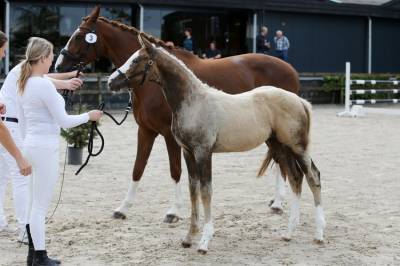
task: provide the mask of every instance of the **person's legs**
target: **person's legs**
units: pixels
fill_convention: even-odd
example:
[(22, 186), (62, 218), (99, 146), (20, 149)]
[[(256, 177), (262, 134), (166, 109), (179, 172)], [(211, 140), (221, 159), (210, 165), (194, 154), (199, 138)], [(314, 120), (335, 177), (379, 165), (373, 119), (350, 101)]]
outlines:
[(6, 188), (8, 182), (8, 178), (9, 178), (7, 165), (4, 158), (7, 152), (6, 150), (1, 147), (0, 148), (0, 231), (1, 231), (6, 229), (8, 225), (4, 211), (4, 203)]
[(58, 163), (59, 159), (59, 155), (58, 148), (31, 148), (28, 153), (28, 158), (32, 164), (33, 168), (32, 181), (32, 196), (33, 194), (32, 204), (29, 222), (35, 251), (40, 250), (45, 250), (45, 219), (48, 208), (52, 199), (53, 194), (58, 177), (59, 167)]
[[(33, 266), (52, 266), (60, 264), (60, 261), (52, 259), (47, 256), (45, 241), (45, 217), (52, 198), (59, 173), (59, 153), (58, 148), (35, 148), (26, 148), (26, 157), (31, 162), (33, 170), (32, 175), (32, 179), (30, 184), (30, 188), (32, 195), (32, 199), (29, 204), (32, 207), (28, 207), (29, 224), (27, 226), (30, 230), (29, 236), (31, 239), (27, 260), (28, 264), (32, 263)], [(32, 255), (32, 248), (34, 249), (33, 256)]]
[(288, 60), (288, 50), (283, 50), (282, 53), (282, 59), (287, 62)]
[(7, 171), (1, 171), (8, 176), (11, 176), (12, 180), (13, 196), (13, 201), (17, 220), (20, 231), (25, 231), (25, 226), (27, 222), (27, 218), (28, 196), (28, 188), (29, 176), (22, 176), (19, 171), (19, 169), (13, 157), (9, 154), (5, 154), (2, 159), (2, 161), (6, 166)]
[[(8, 154), (7, 158), (7, 162), (10, 175), (12, 179), (13, 189), (13, 201), (17, 220), (20, 231), (25, 231), (25, 226), (27, 223), (27, 219), (28, 195), (28, 186), (30, 177), (21, 175), (17, 164), (15, 160)], [(8, 123), (7, 125), (10, 131), (17, 146), (21, 149), (22, 145), (22, 141), (20, 135), (18, 125), (14, 123)]]
[(51, 201), (57, 180), (59, 167), (58, 164), (58, 148), (35, 148), (30, 153), (32, 155), (31, 162), (32, 160), (32, 165), (35, 170), (32, 177), (33, 181), (32, 194), (33, 192), (32, 206), (30, 218), (29, 222), (31, 230), (33, 242), (36, 250), (46, 250), (45, 239), (45, 220), (47, 211)]
[(283, 56), (283, 52), (280, 50), (276, 50), (276, 57), (280, 58), (280, 59), (284, 60)]

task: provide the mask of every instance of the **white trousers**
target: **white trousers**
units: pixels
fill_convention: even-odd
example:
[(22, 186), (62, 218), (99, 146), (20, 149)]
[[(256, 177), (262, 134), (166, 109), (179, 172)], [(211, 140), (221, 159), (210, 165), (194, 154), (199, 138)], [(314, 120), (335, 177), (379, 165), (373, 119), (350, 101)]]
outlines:
[[(10, 178), (12, 179), (13, 196), (13, 200), (15, 212), (19, 228), (22, 230), (25, 230), (25, 225), (27, 221), (28, 193), (28, 186), (29, 176), (23, 176), (19, 173), (19, 169), (15, 160), (4, 148), (5, 147), (0, 147), (0, 226), (6, 226), (7, 222), (6, 217), (4, 211), (4, 203), (6, 188)], [(22, 143), (19, 130), (18, 128), (18, 124), (11, 122), (5, 122), (16, 145), (20, 148)]]
[(25, 143), (24, 153), (27, 159), (32, 164), (32, 175), (29, 184), (29, 199), (28, 216), (32, 238), (35, 250), (45, 250), (45, 218), (54, 193), (55, 188), (59, 175), (59, 149), (58, 145), (55, 147), (49, 147), (45, 145), (42, 147), (30, 147)]

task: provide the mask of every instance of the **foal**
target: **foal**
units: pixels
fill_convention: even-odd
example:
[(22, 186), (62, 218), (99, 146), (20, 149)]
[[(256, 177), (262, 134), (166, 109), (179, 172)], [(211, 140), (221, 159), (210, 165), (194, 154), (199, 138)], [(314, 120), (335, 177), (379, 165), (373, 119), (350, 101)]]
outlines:
[(199, 195), (201, 195), (205, 216), (205, 223), (198, 249), (199, 253), (206, 253), (214, 231), (211, 213), (211, 203), (212, 191), (211, 172), (212, 152), (236, 152), (250, 150), (264, 143), (269, 147), (266, 157), (259, 172), (259, 176), (263, 174), (272, 160), (278, 164), (284, 176), (288, 179), (295, 196), (292, 203), (288, 229), (284, 239), (289, 241), (296, 226), (299, 222), (299, 202), (303, 175), (305, 175), (314, 197), (316, 212), (316, 232), (315, 241), (323, 242), (323, 229), (325, 225), (323, 210), (321, 204), (321, 194), (320, 173), (314, 164), (308, 152), (311, 117), (311, 108), (310, 104), (293, 93), (270, 86), (263, 86), (242, 94), (232, 95), (217, 90), (201, 82), (182, 62), (162, 48), (156, 48), (144, 39), (144, 48), (138, 51), (119, 69), (109, 77), (109, 87), (113, 90), (118, 90), (129, 85), (134, 88), (142, 85), (145, 80), (157, 83), (161, 85), (165, 97), (172, 111), (172, 131), (178, 143), (182, 147), (189, 175), (189, 185), (192, 208), (190, 230), (181, 244), (185, 247), (190, 247), (192, 243), (192, 237), (198, 232), (199, 208)]

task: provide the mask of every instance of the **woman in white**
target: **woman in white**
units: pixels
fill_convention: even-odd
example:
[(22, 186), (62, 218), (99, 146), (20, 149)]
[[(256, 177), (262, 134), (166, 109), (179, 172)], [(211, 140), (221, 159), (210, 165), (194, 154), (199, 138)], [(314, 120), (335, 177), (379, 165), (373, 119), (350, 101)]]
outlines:
[[(1, 117), (0, 124), (0, 141), (2, 145), (0, 147), (0, 174), (8, 170), (8, 166), (12, 164), (12, 174), (19, 177), (22, 179), (28, 179), (22, 175), (29, 175), (31, 171), (31, 168), (29, 164), (23, 157), (18, 147), (18, 142), (12, 137), (14, 133), (20, 134), (15, 129), (14, 125), (17, 119), (5, 116), (6, 112), (6, 107), (4, 99), (0, 96), (0, 113)], [(0, 175), (0, 232), (4, 231), (8, 231), (12, 230), (8, 226), (4, 213), (3, 206), (4, 197), (7, 180)], [(0, 60), (4, 58), (8, 40), (5, 34), (0, 31)], [(23, 212), (17, 213), (17, 217), (23, 218), (25, 209), (18, 208)], [(16, 197), (17, 201), (22, 197)], [(26, 198), (26, 195), (20, 195)]]
[(48, 257), (45, 244), (45, 218), (55, 187), (59, 174), (59, 144), (60, 126), (64, 128), (74, 127), (89, 121), (98, 121), (102, 115), (101, 111), (95, 110), (78, 115), (68, 115), (65, 110), (65, 102), (61, 95), (57, 93), (55, 86), (47, 79), (42, 76), (48, 73), (53, 60), (53, 45), (43, 38), (31, 37), (27, 46), (24, 60), (21, 65), (21, 72), (18, 82), (18, 90), (17, 101), (19, 109), (20, 128), (22, 133), (24, 153), (28, 160), (32, 165), (32, 175), (30, 186), (31, 205), (27, 230), (29, 242), (28, 265), (41, 266), (57, 265), (59, 262)]
[[(15, 233), (15, 229), (9, 227), (4, 212), (4, 201), (6, 188), (10, 177), (12, 180), (13, 201), (18, 225), (19, 236), (18, 234), (18, 241), (27, 243), (27, 235), (25, 232), (25, 227), (27, 223), (26, 219), (28, 203), (28, 178), (21, 175), (18, 168), (17, 164), (10, 154), (4, 149), (0, 147), (0, 231)], [(0, 101), (7, 106), (7, 111), (3, 115), (1, 112), (1, 119), (10, 132), (13, 139), (17, 147), (21, 147), (22, 142), (18, 125), (18, 117), (16, 105), (17, 89), (17, 81), (20, 75), (21, 69), (21, 64), (17, 64), (9, 73), (6, 78), (0, 91)], [(79, 78), (72, 78), (76, 76), (76, 71), (73, 72), (50, 74), (46, 75), (58, 89), (62, 89), (73, 90), (77, 88), (83, 83)], [(4, 55), (4, 50), (7, 45), (7, 39), (4, 33), (0, 32), (0, 55)]]

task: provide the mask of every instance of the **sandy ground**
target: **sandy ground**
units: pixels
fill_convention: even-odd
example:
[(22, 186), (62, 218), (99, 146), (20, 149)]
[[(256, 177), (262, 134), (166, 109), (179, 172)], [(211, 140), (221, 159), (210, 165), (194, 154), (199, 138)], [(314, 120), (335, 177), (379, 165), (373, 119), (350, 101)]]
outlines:
[[(60, 258), (65, 265), (293, 265), (400, 265), (400, 117), (390, 116), (370, 115), (364, 118), (338, 118), (335, 114), (343, 108), (336, 106), (314, 106), (312, 157), (321, 171), (323, 200), (327, 223), (325, 244), (321, 246), (313, 244), (314, 225), (314, 213), (312, 195), (304, 183), (301, 210), (301, 223), (292, 241), (284, 242), (279, 238), (287, 226), (289, 210), (286, 202), (283, 215), (272, 214), (267, 205), (273, 195), (274, 183), (270, 177), (256, 179), (256, 173), (265, 153), (265, 146), (249, 152), (215, 155), (213, 163), (213, 211), (216, 231), (207, 255), (198, 255), (195, 245), (187, 250), (180, 247), (180, 240), (188, 230), (190, 205), (187, 187), (187, 175), (185, 165), (182, 177), (186, 218), (173, 225), (164, 224), (162, 220), (171, 203), (173, 190), (169, 174), (167, 154), (163, 139), (157, 139), (140, 187), (138, 196), (126, 220), (113, 220), (112, 213), (124, 198), (130, 178), (133, 159), (135, 155), (137, 126), (132, 119), (121, 127), (114, 126), (109, 119), (105, 118), (101, 127), (106, 139), (106, 146), (103, 154), (91, 161), (89, 166), (78, 176), (72, 175), (78, 167), (68, 166), (61, 203), (52, 221), (48, 226), (48, 248), (50, 255)], [(0, 234), (0, 265), (24, 265), (27, 247), (17, 244), (14, 236)], [(10, 189), (8, 189), (6, 208), (10, 223), (15, 223), (12, 207)], [(64, 156), (63, 152), (59, 160), (62, 166)], [(63, 141), (61, 150), (66, 149)]]

